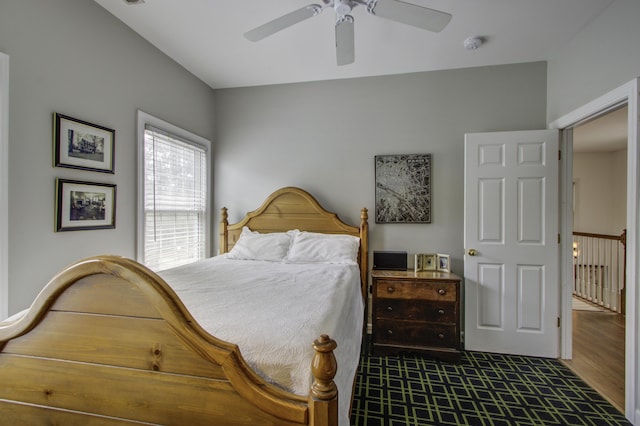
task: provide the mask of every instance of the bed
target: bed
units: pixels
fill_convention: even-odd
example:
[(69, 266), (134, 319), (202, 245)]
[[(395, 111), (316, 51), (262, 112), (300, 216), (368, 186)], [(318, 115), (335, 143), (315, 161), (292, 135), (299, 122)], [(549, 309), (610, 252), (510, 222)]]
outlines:
[[(19, 419), (21, 424), (132, 424), (335, 425), (348, 423), (348, 407), (356, 373), (342, 371), (336, 357), (343, 343), (335, 340), (331, 334), (321, 332), (305, 346), (311, 348), (308, 364), (309, 390), (303, 394), (294, 391), (251, 366), (238, 345), (220, 338), (201, 325), (206, 319), (193, 314), (183, 301), (184, 284), (172, 287), (159, 275), (132, 260), (116, 256), (98, 256), (76, 262), (58, 274), (47, 284), (29, 309), (0, 325), (0, 411), (2, 419)], [(368, 248), (367, 209), (362, 209), (360, 226), (350, 226), (322, 207), (307, 191), (289, 186), (272, 193), (261, 206), (236, 223), (228, 224), (228, 211), (222, 208), (220, 226), (220, 255), (210, 261), (229, 264), (245, 233), (263, 235), (294, 232), (293, 236), (319, 234), (358, 237), (356, 273), (361, 305), (366, 299)], [(328, 311), (331, 333), (339, 332), (341, 313)], [(264, 335), (265, 343), (278, 343), (279, 337)], [(168, 280), (174, 280), (174, 270), (160, 273)], [(360, 317), (360, 330), (352, 338), (361, 340), (363, 321)], [(286, 310), (286, 306), (272, 306), (275, 312)], [(349, 314), (364, 316), (364, 310)]]

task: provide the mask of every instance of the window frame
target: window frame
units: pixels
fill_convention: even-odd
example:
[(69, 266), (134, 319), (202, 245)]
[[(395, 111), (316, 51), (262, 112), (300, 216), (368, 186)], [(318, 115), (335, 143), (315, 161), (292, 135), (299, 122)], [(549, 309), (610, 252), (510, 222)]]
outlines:
[(9, 262), (8, 257), (9, 249), (9, 242), (8, 233), (9, 229), (8, 220), (9, 215), (8, 208), (9, 186), (8, 181), (9, 177), (8, 168), (9, 162), (8, 157), (9, 151), (8, 147), (9, 141), (9, 134), (8, 130), (9, 122), (9, 57), (7, 54), (0, 52), (0, 322), (9, 316), (9, 277), (8, 270)]
[(211, 142), (204, 138), (156, 117), (142, 111), (138, 109), (137, 114), (137, 164), (138, 168), (137, 175), (137, 220), (136, 257), (137, 261), (143, 264), (145, 263), (144, 242), (145, 218), (144, 195), (145, 169), (144, 157), (145, 139), (145, 127), (148, 125), (167, 132), (177, 137), (203, 146), (206, 150), (206, 181), (207, 187), (205, 204), (206, 208), (204, 216), (205, 248), (205, 259), (211, 256), (211, 243), (212, 239), (211, 230), (211, 209), (212, 191), (211, 178), (212, 174), (211, 149)]

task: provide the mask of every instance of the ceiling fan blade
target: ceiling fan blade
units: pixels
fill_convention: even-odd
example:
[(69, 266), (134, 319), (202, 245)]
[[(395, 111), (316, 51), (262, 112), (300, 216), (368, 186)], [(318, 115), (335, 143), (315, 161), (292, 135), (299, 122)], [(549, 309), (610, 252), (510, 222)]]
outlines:
[(372, 14), (381, 17), (434, 32), (439, 32), (448, 24), (452, 17), (452, 15), (448, 13), (408, 3), (398, 0), (370, 0), (367, 4), (367, 11)]
[(353, 63), (355, 55), (354, 38), (354, 18), (350, 15), (346, 15), (338, 17), (335, 28), (336, 34), (336, 45), (337, 65), (347, 65)]
[(318, 14), (323, 10), (322, 6), (315, 4), (311, 4), (284, 15), (247, 32), (243, 35), (249, 40), (255, 42), (302, 21), (312, 17)]

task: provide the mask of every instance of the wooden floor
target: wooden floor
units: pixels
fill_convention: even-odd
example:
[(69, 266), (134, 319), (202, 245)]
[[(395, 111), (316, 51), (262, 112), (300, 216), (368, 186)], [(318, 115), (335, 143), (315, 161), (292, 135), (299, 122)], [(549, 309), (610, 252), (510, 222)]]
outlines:
[(564, 361), (574, 372), (622, 412), (624, 412), (625, 364), (625, 349), (624, 345), (625, 333), (625, 318), (621, 315), (607, 311), (598, 312), (573, 309), (573, 359)]

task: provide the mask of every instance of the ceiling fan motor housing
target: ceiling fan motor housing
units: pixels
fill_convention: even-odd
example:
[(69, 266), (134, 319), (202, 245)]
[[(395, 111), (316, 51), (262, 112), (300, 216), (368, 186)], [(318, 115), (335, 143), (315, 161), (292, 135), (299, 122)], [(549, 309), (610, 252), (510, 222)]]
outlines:
[(335, 0), (334, 4), (334, 8), (335, 12), (339, 15), (346, 15), (350, 13), (354, 6), (351, 1), (347, 0)]

